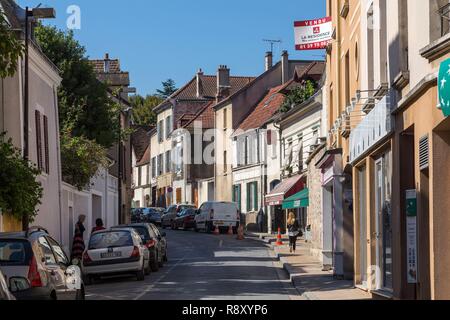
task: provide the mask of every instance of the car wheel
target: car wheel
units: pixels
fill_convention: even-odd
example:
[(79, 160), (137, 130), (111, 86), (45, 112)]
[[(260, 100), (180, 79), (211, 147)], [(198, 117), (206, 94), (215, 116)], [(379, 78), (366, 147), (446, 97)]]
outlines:
[(148, 261), (147, 266), (145, 269), (145, 275), (150, 275), (151, 272), (150, 261)]
[(156, 253), (155, 259), (152, 261), (151, 266), (151, 271), (156, 272), (160, 269), (159, 268), (158, 256)]
[(145, 276), (144, 265), (143, 265), (141, 270), (136, 273), (137, 282), (138, 281), (143, 281), (145, 280)]
[(85, 291), (83, 286), (82, 285), (81, 289), (77, 290), (76, 295), (76, 300), (85, 300)]
[(90, 275), (85, 275), (83, 281), (85, 285), (92, 285), (93, 283), (93, 277)]

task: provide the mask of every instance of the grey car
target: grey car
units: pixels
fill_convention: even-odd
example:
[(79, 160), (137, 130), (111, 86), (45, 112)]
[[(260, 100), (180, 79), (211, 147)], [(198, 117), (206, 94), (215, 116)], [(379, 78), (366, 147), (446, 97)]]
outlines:
[(70, 261), (67, 257), (59, 243), (53, 239), (45, 229), (41, 227), (34, 227), (25, 232), (5, 233), (0, 233), (0, 270), (9, 280), (14, 279), (18, 280), (12, 283), (22, 287), (19, 280), (23, 279), (28, 279), (28, 288), (24, 288), (27, 290), (18, 290), (14, 294), (18, 300), (84, 300), (84, 285), (81, 278), (81, 273), (77, 267), (71, 265)]

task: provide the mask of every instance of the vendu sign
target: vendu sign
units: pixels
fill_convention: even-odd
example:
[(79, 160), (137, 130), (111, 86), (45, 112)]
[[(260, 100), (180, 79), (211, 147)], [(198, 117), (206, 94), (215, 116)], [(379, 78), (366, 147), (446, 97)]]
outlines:
[(324, 49), (331, 42), (332, 38), (332, 21), (331, 17), (327, 17), (319, 19), (294, 22), (295, 34), (295, 40), (296, 50), (311, 50)]

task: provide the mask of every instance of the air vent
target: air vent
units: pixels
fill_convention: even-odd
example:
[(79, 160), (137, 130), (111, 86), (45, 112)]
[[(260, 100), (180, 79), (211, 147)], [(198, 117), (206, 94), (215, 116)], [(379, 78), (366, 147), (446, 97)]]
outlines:
[(419, 160), (420, 170), (425, 170), (429, 168), (429, 137), (427, 134), (426, 136), (422, 137), (419, 142)]

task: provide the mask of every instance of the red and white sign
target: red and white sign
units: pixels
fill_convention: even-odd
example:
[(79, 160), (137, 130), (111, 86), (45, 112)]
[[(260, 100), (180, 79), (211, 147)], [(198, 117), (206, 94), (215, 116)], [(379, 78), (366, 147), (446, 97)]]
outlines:
[(332, 21), (331, 17), (326, 17), (319, 19), (302, 21), (298, 21), (294, 23), (295, 31), (295, 40), (296, 50), (310, 50), (325, 49), (328, 44), (332, 41)]

